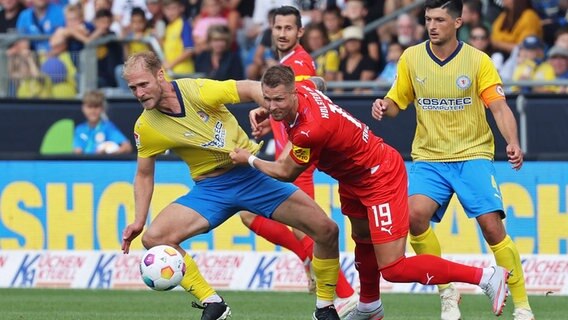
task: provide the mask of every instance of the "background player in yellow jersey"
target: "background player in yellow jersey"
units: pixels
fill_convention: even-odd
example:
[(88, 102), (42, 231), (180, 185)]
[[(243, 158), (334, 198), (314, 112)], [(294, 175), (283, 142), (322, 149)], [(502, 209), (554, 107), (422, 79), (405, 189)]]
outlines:
[(277, 181), (252, 168), (234, 167), (228, 154), (235, 148), (242, 148), (254, 153), (258, 152), (259, 145), (251, 141), (224, 104), (254, 101), (263, 103), (260, 83), (252, 81), (217, 81), (205, 79), (181, 79), (170, 82), (165, 79), (164, 71), (157, 56), (150, 51), (132, 55), (125, 64), (123, 74), (133, 94), (145, 108), (135, 124), (134, 133), (138, 151), (137, 168), (134, 184), (135, 220), (123, 230), (123, 251), (128, 254), (131, 242), (142, 232), (146, 222), (153, 191), (156, 156), (168, 150), (174, 151), (188, 166), (195, 184), (191, 191), (163, 209), (153, 221), (142, 237), (142, 243), (146, 249), (163, 243), (174, 246), (183, 254), (187, 269), (180, 286), (195, 296), (203, 305), (195, 305), (203, 309), (201, 320), (225, 319), (232, 314), (229, 307), (200, 274), (194, 261), (178, 244), (193, 236), (212, 230), (240, 210), (247, 210), (297, 228), (309, 235), (315, 242), (312, 266), (317, 278), (317, 307), (313, 319), (340, 319), (332, 303), (339, 270), (338, 227), (310, 197), (293, 185)]
[[(429, 221), (439, 222), (442, 218), (452, 195), (456, 193), (468, 216), (477, 220), (498, 264), (513, 272), (508, 282), (515, 307), (514, 320), (534, 319), (525, 289), (523, 272), (518, 250), (506, 231), (501, 220), (505, 215), (492, 161), (494, 154), (494, 138), (485, 116), (485, 107), (489, 108), (495, 119), (501, 133), (507, 142), (506, 150), (512, 169), (519, 170), (523, 163), (523, 154), (519, 146), (516, 121), (507, 103), (501, 86), (502, 82), (489, 57), (482, 52), (456, 39), (456, 33), (461, 24), (462, 0), (426, 0), (425, 5), (425, 21), (430, 40), (405, 50), (398, 64), (397, 79), (384, 99), (377, 99), (372, 106), (372, 116), (380, 121), (384, 115), (395, 116), (413, 101), (416, 108), (417, 126), (412, 148), (413, 165), (409, 175), (409, 195), (411, 244), (416, 252), (441, 255), (440, 245), (430, 226)], [(459, 305), (460, 295), (450, 284), (439, 287), (442, 300), (442, 319), (460, 319)]]

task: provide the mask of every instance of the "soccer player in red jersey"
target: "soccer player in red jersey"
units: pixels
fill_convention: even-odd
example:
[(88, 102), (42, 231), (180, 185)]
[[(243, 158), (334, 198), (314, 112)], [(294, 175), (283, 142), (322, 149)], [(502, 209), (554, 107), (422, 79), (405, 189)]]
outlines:
[[(300, 12), (293, 6), (283, 6), (275, 10), (273, 17), (273, 43), (276, 47), (280, 64), (290, 66), (294, 72), (296, 81), (304, 80), (316, 75), (314, 61), (299, 43), (300, 39), (304, 32), (301, 21)], [(308, 290), (314, 293), (315, 285), (310, 270), (310, 264), (313, 247), (313, 240), (297, 229), (291, 230), (286, 226), (277, 222), (249, 212), (241, 212), (240, 216), (244, 224), (255, 233), (273, 243), (291, 250), (304, 262), (308, 279)], [(359, 299), (342, 272), (340, 272), (336, 292), (338, 298), (335, 302), (339, 316), (343, 316), (353, 308)], [(264, 132), (252, 132), (256, 139), (272, 131), (275, 144), (275, 157), (278, 158), (281, 154), (288, 141), (288, 137), (285, 127), (279, 122), (266, 119), (271, 122)], [(294, 180), (294, 184), (307, 193), (310, 197), (314, 198), (313, 172), (316, 166), (311, 166)]]
[[(431, 255), (405, 256), (405, 248), (409, 227), (407, 176), (403, 159), (397, 151), (371, 132), (369, 127), (333, 103), (330, 99), (307, 82), (295, 83), (292, 69), (284, 66), (272, 66), (263, 75), (261, 83), (265, 104), (255, 110), (253, 126), (257, 125), (269, 115), (286, 126), (290, 141), (285, 150), (287, 155), (275, 161), (260, 160), (246, 150), (237, 148), (230, 155), (234, 163), (247, 164), (279, 180), (292, 181), (304, 170), (312, 164), (338, 181), (341, 208), (352, 224), (352, 236), (356, 243), (355, 263), (367, 260), (375, 255), (378, 268), (384, 279), (393, 282), (418, 282), (424, 284), (437, 284), (455, 281), (479, 285), (490, 298), (494, 314), (501, 315), (507, 295), (508, 270), (498, 266), (479, 268), (456, 263)], [(359, 304), (355, 319), (381, 319), (383, 312), (382, 304), (372, 306)]]

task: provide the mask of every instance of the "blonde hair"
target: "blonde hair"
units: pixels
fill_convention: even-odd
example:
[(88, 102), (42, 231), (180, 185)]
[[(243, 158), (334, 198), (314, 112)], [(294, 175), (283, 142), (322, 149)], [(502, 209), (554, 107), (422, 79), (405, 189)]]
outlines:
[(207, 41), (210, 42), (214, 39), (218, 38), (222, 38), (226, 43), (228, 49), (231, 45), (231, 36), (229, 28), (225, 25), (212, 25), (208, 28), (207, 33)]
[(83, 104), (91, 106), (100, 106), (104, 108), (106, 111), (106, 99), (103, 92), (97, 90), (86, 92), (83, 98)]
[(123, 73), (122, 72), (123, 77), (128, 74), (129, 70), (135, 66), (139, 64), (146, 70), (151, 72), (153, 75), (157, 75), (158, 72), (162, 67), (161, 61), (155, 53), (151, 51), (145, 51), (143, 52), (135, 53), (128, 58), (124, 64)]

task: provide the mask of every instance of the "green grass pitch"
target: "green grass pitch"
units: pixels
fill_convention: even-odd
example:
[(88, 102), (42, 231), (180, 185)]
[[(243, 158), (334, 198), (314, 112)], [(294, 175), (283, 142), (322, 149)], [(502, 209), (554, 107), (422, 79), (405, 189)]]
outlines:
[[(134, 291), (50, 289), (0, 289), (0, 320), (86, 320), (90, 319), (103, 320), (182, 319), (187, 320), (200, 319), (200, 310), (190, 307), (190, 295), (182, 291), (155, 292), (148, 290)], [(233, 311), (233, 320), (253, 320), (282, 319), (293, 320), (310, 319), (316, 297), (300, 292), (243, 292), (227, 291), (220, 293), (230, 305)], [(412, 319), (439, 319), (439, 300), (436, 294), (384, 294), (382, 298), (386, 311), (385, 320)], [(531, 296), (531, 302), (537, 318), (544, 320), (568, 319), (568, 296)], [(463, 295), (461, 307), (464, 320), (483, 319), (496, 319), (491, 312), (488, 299), (482, 295)], [(509, 297), (509, 302), (501, 319), (512, 319), (512, 304)]]

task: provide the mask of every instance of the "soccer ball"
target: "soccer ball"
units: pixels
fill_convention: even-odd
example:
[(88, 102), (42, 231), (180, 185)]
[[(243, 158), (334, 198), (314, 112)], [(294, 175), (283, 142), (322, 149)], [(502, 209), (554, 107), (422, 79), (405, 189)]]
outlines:
[(165, 245), (158, 245), (148, 250), (144, 255), (140, 263), (140, 270), (141, 276), (145, 284), (153, 290), (162, 291), (170, 290), (176, 287), (181, 281), (185, 273), (186, 269), (183, 257), (175, 248)]

